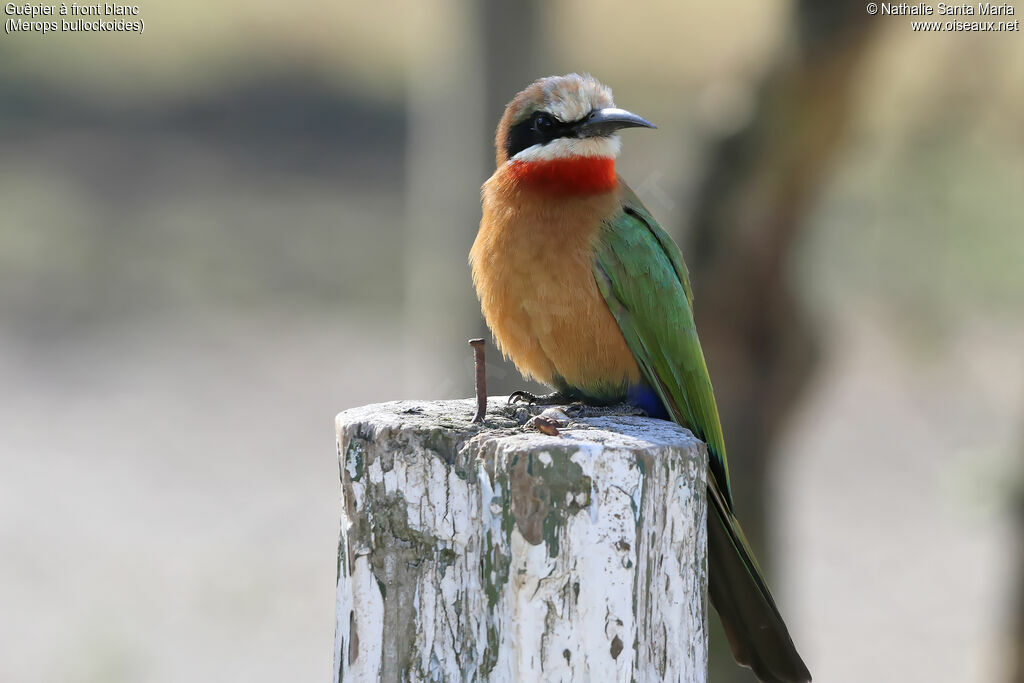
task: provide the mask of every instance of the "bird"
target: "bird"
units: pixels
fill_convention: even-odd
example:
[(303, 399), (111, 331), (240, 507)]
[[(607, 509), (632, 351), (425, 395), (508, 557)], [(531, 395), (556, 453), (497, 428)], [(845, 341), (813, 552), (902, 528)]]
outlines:
[(482, 186), (482, 217), (469, 257), (473, 282), (485, 320), (502, 354), (513, 362), (522, 375), (555, 389), (545, 398), (518, 391), (513, 397), (541, 402), (576, 401), (597, 406), (628, 402), (653, 417), (675, 421), (706, 443), (708, 455), (707, 498), (709, 596), (722, 622), (736, 662), (749, 667), (763, 683), (804, 683), (811, 680), (734, 513), (723, 431), (693, 315), (694, 299), (681, 251), (615, 170), (621, 143), (618, 131), (630, 127), (656, 128), (650, 121), (614, 105), (611, 89), (586, 73), (540, 78), (517, 94), (506, 107), (495, 132), (496, 170)]

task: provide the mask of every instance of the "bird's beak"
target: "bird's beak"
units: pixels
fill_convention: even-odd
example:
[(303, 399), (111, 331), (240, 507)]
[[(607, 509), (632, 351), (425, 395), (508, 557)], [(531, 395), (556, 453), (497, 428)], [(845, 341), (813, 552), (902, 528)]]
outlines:
[(608, 135), (619, 129), (630, 127), (636, 127), (657, 128), (654, 124), (639, 116), (623, 109), (611, 107), (592, 111), (589, 115), (574, 126), (574, 131), (578, 137), (591, 137)]

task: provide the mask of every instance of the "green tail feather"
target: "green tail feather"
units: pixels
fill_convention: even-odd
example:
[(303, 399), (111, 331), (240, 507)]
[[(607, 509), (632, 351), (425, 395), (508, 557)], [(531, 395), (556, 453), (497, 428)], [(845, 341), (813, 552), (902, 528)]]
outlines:
[(624, 207), (607, 221), (595, 246), (594, 279), (648, 384), (654, 389), (674, 421), (686, 427), (707, 444), (709, 463), (708, 489), (709, 499), (708, 525), (709, 587), (711, 601), (721, 618), (737, 662), (750, 667), (763, 683), (808, 683), (812, 678), (799, 655), (733, 512), (726, 453), (718, 412), (692, 313), (692, 297), (686, 269), (678, 248), (648, 213), (634, 193), (623, 185)]
[(708, 485), (709, 508), (708, 517), (709, 592), (712, 604), (719, 615), (736, 661), (751, 668), (760, 680), (766, 683), (808, 683), (812, 677), (798, 653), (746, 541), (738, 522), (715, 491), (713, 485)]

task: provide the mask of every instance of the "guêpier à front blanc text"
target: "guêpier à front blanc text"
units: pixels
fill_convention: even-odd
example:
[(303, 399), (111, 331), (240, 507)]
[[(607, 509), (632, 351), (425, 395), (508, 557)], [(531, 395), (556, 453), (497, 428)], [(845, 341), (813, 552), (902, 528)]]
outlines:
[(110, 3), (102, 3), (86, 5), (75, 3), (62, 3), (59, 8), (55, 5), (42, 5), (6, 3), (5, 8), (6, 15), (33, 17), (46, 16), (136, 16), (140, 15), (140, 5), (121, 5)]

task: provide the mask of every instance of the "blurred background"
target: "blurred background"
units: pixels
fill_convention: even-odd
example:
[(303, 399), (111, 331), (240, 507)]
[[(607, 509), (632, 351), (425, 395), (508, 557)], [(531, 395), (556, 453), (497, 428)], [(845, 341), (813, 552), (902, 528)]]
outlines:
[[(624, 4), (603, 0), (497, 3), (445, 0), (366, 2), (143, 3), (144, 34), (22, 34), (0, 35), (0, 625), (0, 682), (323, 681), (331, 675), (339, 504), (332, 416), (344, 408), (389, 399), (466, 397), (473, 393), (467, 339), (483, 332), (465, 261), (479, 218), (479, 186), (493, 170), (492, 135), (506, 101), (537, 76), (586, 70), (613, 87), (617, 103), (658, 123), (657, 132), (625, 132), (619, 170), (683, 247), (693, 276), (702, 336), (723, 413), (741, 517), (766, 565), (795, 640), (818, 681), (1024, 681), (1024, 634), (1024, 199), (1024, 44), (1019, 33), (915, 33), (908, 17), (869, 17), (859, 1), (737, 0)], [(492, 394), (530, 387), (492, 353), (488, 377)], [(754, 680), (718, 651), (711, 667), (716, 682)]]

